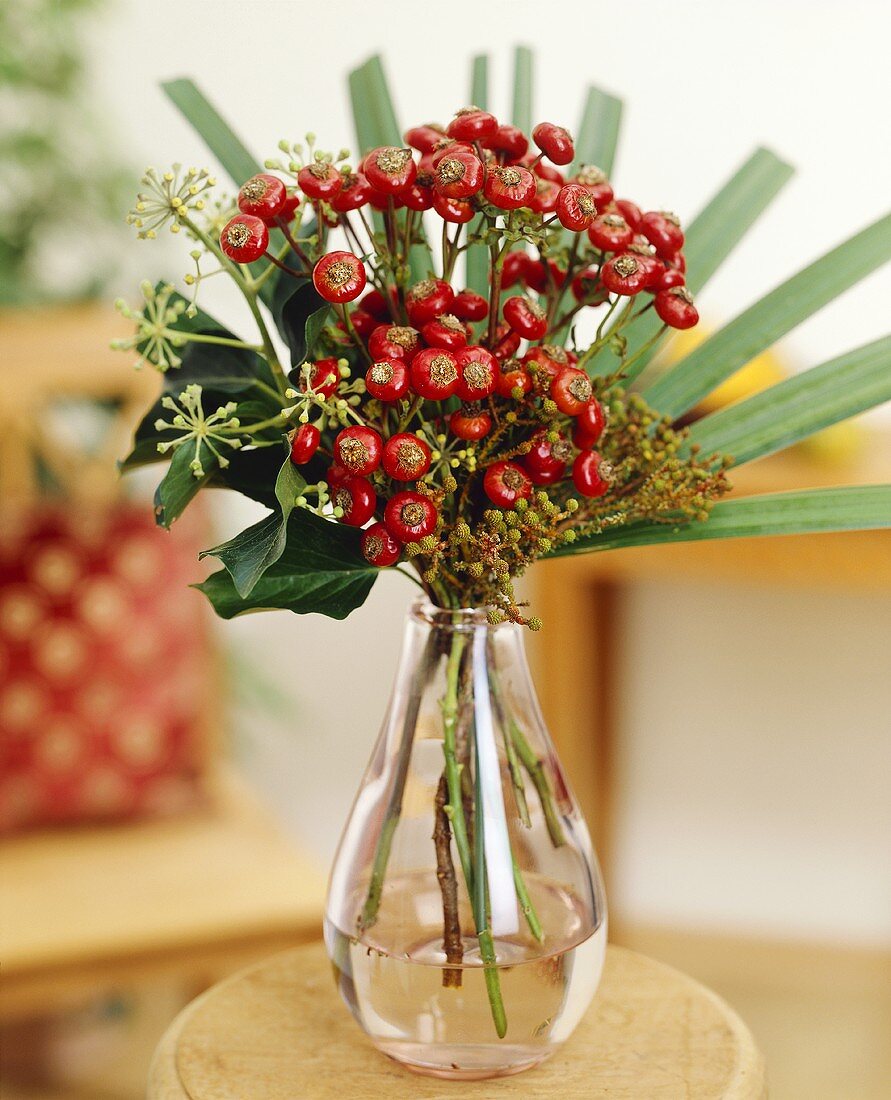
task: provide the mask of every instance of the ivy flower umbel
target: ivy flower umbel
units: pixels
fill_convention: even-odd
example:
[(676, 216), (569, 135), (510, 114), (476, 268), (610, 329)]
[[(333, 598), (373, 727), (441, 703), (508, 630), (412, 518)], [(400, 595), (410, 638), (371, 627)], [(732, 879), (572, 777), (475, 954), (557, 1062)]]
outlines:
[(206, 202), (201, 196), (207, 189), (214, 186), (217, 181), (205, 169), (189, 168), (183, 174), (180, 164), (174, 164), (170, 170), (160, 174), (157, 169), (148, 168), (141, 181), (145, 190), (138, 193), (135, 207), (127, 214), (127, 222), (136, 228), (138, 239), (151, 239), (155, 237), (158, 229), (170, 222), (171, 232), (179, 232), (181, 219), (190, 211), (202, 211)]
[(162, 372), (181, 366), (182, 360), (175, 349), (185, 345), (187, 337), (172, 328), (187, 309), (187, 303), (179, 297), (171, 301), (175, 292), (173, 286), (165, 284), (155, 288), (147, 279), (139, 285), (146, 305), (140, 310), (133, 310), (122, 298), (116, 301), (115, 306), (122, 316), (136, 322), (136, 332), (131, 338), (112, 340), (112, 347), (117, 350), (136, 349), (139, 353), (137, 368), (149, 363)]
[(160, 442), (156, 445), (159, 453), (175, 450), (188, 443), (194, 442), (194, 456), (189, 466), (195, 478), (201, 478), (206, 474), (201, 460), (201, 447), (205, 446), (212, 452), (221, 468), (228, 466), (229, 460), (214, 443), (238, 449), (243, 445), (240, 439), (222, 433), (223, 429), (230, 431), (240, 428), (240, 420), (232, 415), (237, 407), (237, 402), (229, 402), (206, 416), (202, 406), (202, 387), (197, 384), (189, 384), (176, 400), (169, 396), (162, 397), (161, 405), (175, 414), (170, 422), (158, 418), (154, 426), (157, 431), (179, 430), (183, 433), (175, 439)]

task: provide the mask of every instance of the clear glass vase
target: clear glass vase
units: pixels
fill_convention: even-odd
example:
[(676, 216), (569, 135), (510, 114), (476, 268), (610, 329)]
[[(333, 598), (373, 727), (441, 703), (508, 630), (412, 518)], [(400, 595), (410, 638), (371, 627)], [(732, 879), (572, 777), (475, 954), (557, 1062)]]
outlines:
[(326, 942), (343, 999), (378, 1049), (420, 1073), (465, 1080), (511, 1074), (541, 1062), (568, 1038), (588, 1007), (599, 982), (606, 945), (606, 910), (601, 879), (588, 834), (542, 719), (525, 660), (523, 628), (509, 623), (491, 626), (482, 610), (443, 610), (420, 600), (409, 612), (397, 675), (381, 732), (344, 831), (332, 871), (325, 916)]

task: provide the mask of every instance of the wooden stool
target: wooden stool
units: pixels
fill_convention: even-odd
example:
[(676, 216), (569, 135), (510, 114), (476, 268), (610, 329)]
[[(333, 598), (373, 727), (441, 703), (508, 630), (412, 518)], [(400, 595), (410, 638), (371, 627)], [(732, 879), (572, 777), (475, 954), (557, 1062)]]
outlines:
[(222, 982), (194, 1002), (175, 1020), (157, 1049), (150, 1074), (148, 1100), (374, 1100), (380, 1099), (441, 1100), (446, 1097), (496, 1098), (514, 1096), (529, 1100), (569, 1100), (608, 1097), (612, 1100), (757, 1100), (766, 1096), (763, 1060), (748, 1030), (732, 1010), (713, 993), (676, 970), (625, 949), (609, 946), (602, 986), (587, 1016), (564, 1048), (539, 1067), (513, 1077), (463, 1084), (415, 1076), (373, 1049), (340, 1001), (322, 944), (289, 951)]

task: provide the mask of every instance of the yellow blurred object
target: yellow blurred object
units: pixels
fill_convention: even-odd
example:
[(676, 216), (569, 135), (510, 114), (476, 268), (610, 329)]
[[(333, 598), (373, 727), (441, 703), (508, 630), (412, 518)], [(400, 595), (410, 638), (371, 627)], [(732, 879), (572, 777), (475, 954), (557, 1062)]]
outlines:
[[(785, 380), (791, 373), (782, 357), (768, 348), (731, 376), (715, 390), (700, 401), (696, 409), (697, 415), (705, 415), (749, 397)], [(795, 445), (795, 449), (813, 461), (826, 466), (849, 462), (862, 452), (868, 434), (856, 420), (848, 420), (826, 428)], [(681, 331), (674, 335), (666, 348), (665, 366), (669, 367), (686, 356), (713, 334), (704, 324), (693, 329)]]
[[(782, 361), (772, 350), (768, 349), (756, 357), (729, 378), (699, 403), (698, 409), (704, 413), (714, 411), (748, 397), (784, 380), (789, 374)], [(692, 329), (680, 331), (673, 337), (666, 350), (666, 361), (669, 366), (685, 357), (713, 333), (706, 326), (700, 325)]]

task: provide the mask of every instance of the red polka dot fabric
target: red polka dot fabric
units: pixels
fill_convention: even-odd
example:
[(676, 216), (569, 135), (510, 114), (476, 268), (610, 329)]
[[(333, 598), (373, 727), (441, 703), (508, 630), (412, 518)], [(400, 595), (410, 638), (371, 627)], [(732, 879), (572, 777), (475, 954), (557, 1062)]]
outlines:
[(202, 576), (196, 560), (204, 525), (186, 515), (173, 534), (157, 529), (146, 506), (122, 504), (106, 512), (89, 514), (48, 510), (23, 518), (4, 520), (0, 529), (0, 834), (41, 826), (127, 818), (179, 810), (195, 800), (205, 755), (203, 734), (212, 666), (203, 596), (187, 587)]

